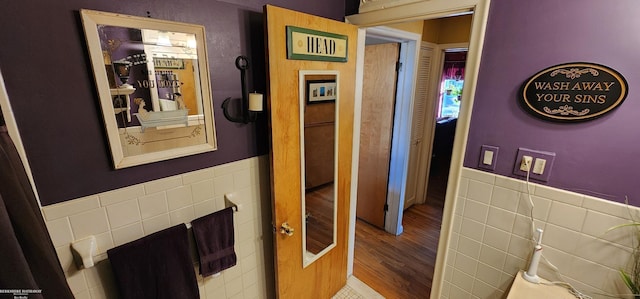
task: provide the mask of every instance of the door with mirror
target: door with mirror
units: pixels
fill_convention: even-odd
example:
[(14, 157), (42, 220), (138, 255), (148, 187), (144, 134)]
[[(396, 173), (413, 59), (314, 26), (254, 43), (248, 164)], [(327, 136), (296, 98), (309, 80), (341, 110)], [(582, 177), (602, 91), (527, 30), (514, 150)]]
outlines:
[[(347, 274), (348, 232), (353, 141), (353, 121), (355, 90), (356, 49), (358, 30), (355, 26), (340, 22), (267, 5), (265, 11), (267, 28), (268, 76), (268, 109), (271, 133), (271, 145), (270, 149), (276, 278), (276, 290), (278, 298), (330, 298), (346, 284)], [(343, 52), (346, 59), (329, 59), (291, 55), (287, 46), (309, 49), (334, 49), (331, 42), (335, 38), (346, 42), (341, 45), (337, 42), (335, 49)], [(287, 38), (289, 34), (300, 34), (303, 38), (296, 41)], [(330, 37), (315, 39), (310, 35)]]

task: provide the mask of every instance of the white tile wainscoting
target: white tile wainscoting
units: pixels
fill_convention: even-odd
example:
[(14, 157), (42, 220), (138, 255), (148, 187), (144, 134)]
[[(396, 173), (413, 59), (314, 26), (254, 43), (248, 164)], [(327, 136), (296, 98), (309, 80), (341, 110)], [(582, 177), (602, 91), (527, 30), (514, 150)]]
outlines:
[[(527, 188), (524, 181), (472, 169), (463, 168), (454, 214), (452, 233), (444, 275), (445, 281), (441, 298), (461, 299), (470, 298), (502, 298), (520, 269), (526, 269), (533, 245), (531, 241), (532, 231), (530, 217), (531, 207), (527, 194)], [(534, 204), (533, 213), (536, 227), (543, 228), (543, 255), (558, 268), (565, 280), (581, 291), (595, 298), (610, 298), (602, 294), (629, 294), (618, 273), (618, 269), (627, 267), (631, 258), (633, 233), (630, 228), (607, 231), (613, 226), (629, 222), (630, 215), (640, 220), (639, 208), (576, 193), (531, 183), (530, 188)], [(558, 276), (542, 261), (537, 274), (549, 281), (558, 281)]]
[[(267, 157), (261, 156), (127, 187), (43, 207), (45, 220), (69, 284), (76, 298), (118, 298), (108, 261), (99, 262), (94, 268), (78, 270), (73, 261), (69, 243), (94, 234), (98, 239), (99, 254), (104, 254), (109, 249), (171, 226), (182, 223), (224, 208), (224, 193), (234, 192), (243, 209), (234, 215), (238, 264), (216, 277), (203, 279), (197, 274), (201, 298), (266, 298), (272, 291), (272, 246), (270, 236), (262, 237), (270, 226), (269, 171)], [(458, 299), (471, 298), (502, 298), (519, 270), (526, 268), (532, 246), (529, 240), (532, 233), (529, 217), (530, 207), (526, 194), (526, 185), (523, 181), (472, 169), (464, 168), (453, 218), (453, 227), (444, 277), (445, 281), (442, 298)], [(623, 229), (607, 232), (611, 226), (628, 222), (630, 212), (640, 220), (638, 208), (533, 183), (530, 188), (535, 206), (533, 212), (537, 226), (545, 230), (543, 240), (544, 256), (559, 268), (564, 278), (580, 290), (596, 298), (606, 298), (599, 293), (628, 293), (617, 273), (619, 268), (627, 266), (632, 248), (631, 230)], [(539, 272), (540, 276), (549, 280), (557, 280), (557, 276), (542, 262)]]
[(202, 278), (198, 273), (197, 264), (193, 264), (202, 298), (266, 298), (271, 292), (273, 275), (271, 234), (263, 236), (265, 227), (270, 227), (269, 168), (267, 156), (261, 156), (131, 186), (43, 207), (42, 211), (50, 234), (69, 284), (76, 298), (117, 298), (117, 292), (108, 260), (98, 262), (94, 268), (78, 270), (73, 261), (70, 244), (89, 235), (96, 236), (98, 243), (98, 253), (104, 257), (107, 250), (177, 224), (184, 223), (224, 208), (224, 194), (233, 192), (235, 203), (241, 205), (241, 210), (234, 214), (235, 250), (238, 257), (237, 265), (222, 272), (221, 276)]

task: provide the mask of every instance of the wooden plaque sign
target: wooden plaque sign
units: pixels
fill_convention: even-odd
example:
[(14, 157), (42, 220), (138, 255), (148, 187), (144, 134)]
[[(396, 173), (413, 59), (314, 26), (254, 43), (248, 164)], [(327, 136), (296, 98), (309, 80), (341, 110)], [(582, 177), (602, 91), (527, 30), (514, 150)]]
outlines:
[(348, 36), (342, 35), (291, 26), (286, 26), (287, 34), (287, 59), (324, 61), (343, 62), (347, 62), (348, 42)]
[(606, 66), (590, 63), (577, 62), (557, 65), (543, 70), (534, 75), (524, 83), (521, 89), (520, 103), (526, 111), (535, 116), (547, 120), (561, 122), (575, 122), (592, 120), (609, 112), (621, 105), (628, 93), (628, 84), (622, 75), (616, 71)]

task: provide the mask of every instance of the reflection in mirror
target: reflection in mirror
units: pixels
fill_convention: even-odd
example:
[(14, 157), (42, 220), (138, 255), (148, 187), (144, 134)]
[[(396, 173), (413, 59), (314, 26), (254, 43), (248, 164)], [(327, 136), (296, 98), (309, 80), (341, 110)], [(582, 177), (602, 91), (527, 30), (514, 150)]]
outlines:
[(301, 175), (303, 219), (303, 266), (307, 266), (330, 250), (336, 245), (337, 235), (337, 214), (336, 189), (334, 185), (337, 175), (336, 155), (337, 151), (337, 93), (338, 71), (299, 71), (300, 101), (301, 162), (302, 176)]
[(213, 150), (216, 146), (211, 100), (208, 66), (204, 37), (204, 27), (195, 25), (85, 10), (81, 12), (106, 126), (115, 166), (119, 168)]

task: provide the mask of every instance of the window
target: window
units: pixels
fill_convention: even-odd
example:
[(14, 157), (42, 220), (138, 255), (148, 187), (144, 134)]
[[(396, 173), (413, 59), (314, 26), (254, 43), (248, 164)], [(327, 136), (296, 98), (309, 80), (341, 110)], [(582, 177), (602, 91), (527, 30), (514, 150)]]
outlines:
[(437, 119), (457, 118), (458, 116), (464, 80), (464, 75), (466, 56), (467, 51), (463, 51), (459, 52), (446, 52), (439, 90), (439, 101)]

